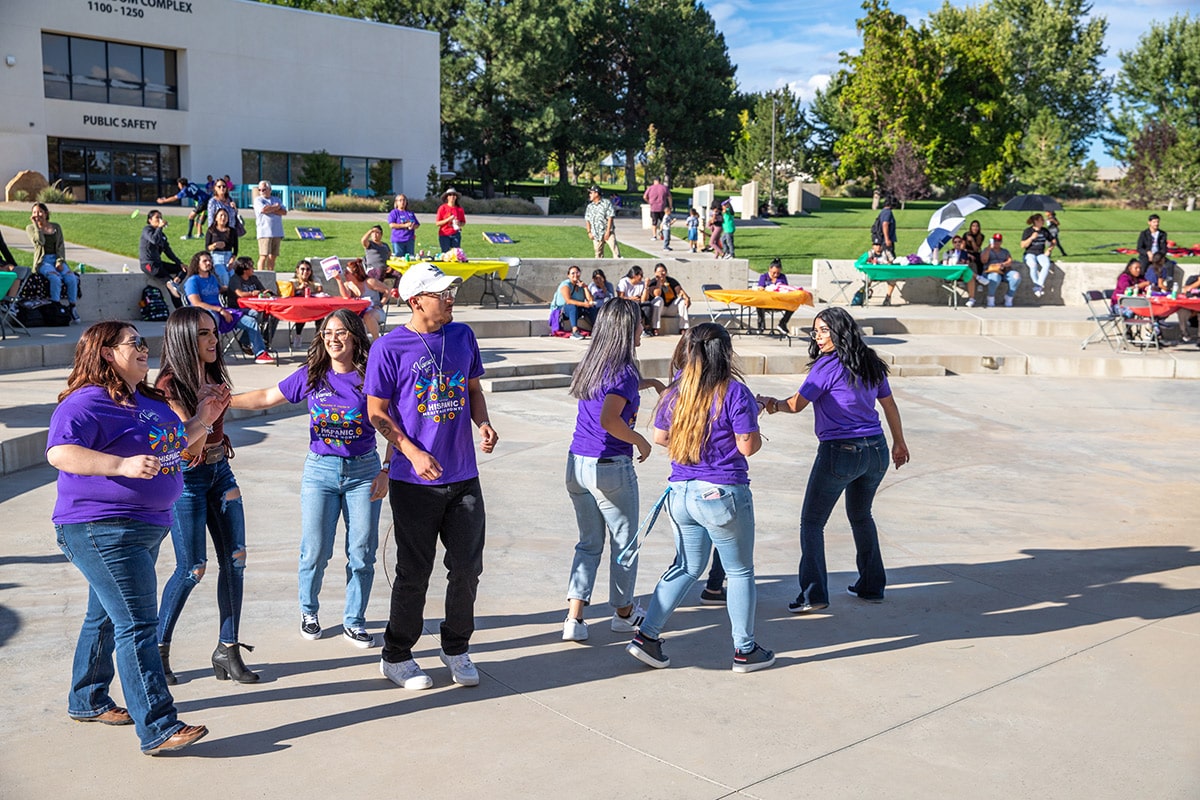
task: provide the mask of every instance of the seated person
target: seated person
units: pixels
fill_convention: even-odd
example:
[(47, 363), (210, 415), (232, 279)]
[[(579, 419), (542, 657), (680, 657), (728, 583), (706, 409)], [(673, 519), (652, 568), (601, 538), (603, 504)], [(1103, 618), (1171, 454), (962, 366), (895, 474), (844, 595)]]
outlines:
[[(375, 225), (367, 231), (361, 239), (361, 243), (364, 249), (364, 269), (368, 277), (382, 283), (388, 275), (390, 270), (387, 263), (392, 254), (391, 250), (383, 240), (383, 228), (379, 225)], [(391, 301), (391, 293), (385, 289), (382, 293), (381, 304), (386, 305)]]
[(1129, 260), (1123, 271), (1118, 275), (1115, 288), (1111, 298), (1111, 302), (1114, 312), (1118, 312), (1127, 317), (1132, 316), (1132, 312), (1119, 308), (1119, 297), (1129, 295), (1143, 295), (1147, 293), (1150, 283), (1143, 275), (1141, 260), (1135, 257)]
[[(757, 284), (760, 290), (779, 285), (788, 285), (788, 279), (783, 272), (780, 259), (776, 258), (770, 262), (767, 272), (760, 275)], [(788, 324), (793, 314), (791, 311), (784, 311), (781, 316), (776, 328), (785, 335), (790, 335)], [(759, 329), (763, 330), (765, 326), (766, 309), (757, 308)]]
[[(239, 339), (248, 343), (248, 352), (254, 355), (256, 363), (272, 364), (275, 360), (267, 351), (256, 320), (239, 309), (226, 308), (220, 304), (221, 296), (219, 281), (215, 274), (211, 254), (206, 251), (200, 251), (193, 256), (188, 267), (187, 276), (183, 284), (183, 292), (190, 305), (207, 309), (217, 318), (219, 330), (223, 333), (237, 328)], [(250, 259), (243, 257), (237, 261), (245, 260), (253, 264)]]
[(581, 328), (590, 331), (594, 322), (595, 304), (588, 288), (583, 282), (580, 267), (573, 265), (568, 268), (567, 279), (561, 282), (551, 301), (551, 308), (561, 309), (561, 315), (571, 323), (571, 338), (582, 338)]
[[(892, 264), (895, 260), (891, 251), (885, 249), (881, 242), (873, 242), (867, 254), (866, 263), (871, 264)], [(892, 297), (897, 285), (896, 281), (887, 281), (888, 287), (883, 305), (891, 305)]]
[[(1005, 307), (1012, 307), (1015, 293), (1021, 281), (1020, 272), (1015, 268), (1010, 252), (1002, 246), (1003, 236), (997, 232), (991, 239), (990, 245), (981, 254), (983, 269), (981, 277), (985, 279), (988, 293), (987, 307), (994, 307), (996, 293), (1002, 279), (1009, 284), (1004, 303)], [(973, 307), (973, 297), (966, 304)]]
[(647, 292), (647, 285), (644, 280), (643, 270), (640, 266), (634, 265), (629, 270), (617, 283), (617, 296), (639, 302), (644, 326), (648, 326), (651, 314), (651, 306)]
[[(1180, 309), (1177, 314), (1181, 328), (1182, 342), (1189, 343), (1200, 337), (1200, 314), (1189, 309)], [(1193, 297), (1200, 296), (1200, 275), (1191, 275), (1179, 286), (1178, 297)]]
[(966, 241), (964, 237), (956, 235), (951, 240), (951, 249), (947, 250), (942, 259), (943, 265), (958, 266), (972, 266), (972, 276), (963, 282), (966, 295), (968, 308), (974, 306), (974, 297), (977, 277), (974, 272), (978, 271), (975, 266), (976, 260), (972, 253), (966, 248)]
[(669, 276), (665, 264), (660, 263), (655, 266), (654, 277), (648, 282), (646, 291), (651, 307), (651, 315), (649, 335), (659, 336), (662, 316), (679, 316), (681, 332), (689, 327), (688, 313), (692, 300), (677, 280)]
[(335, 276), (341, 296), (345, 298), (360, 298), (367, 299), (372, 303), (361, 314), (369, 334), (373, 340), (381, 336), (381, 325), (386, 322), (386, 310), (383, 306), (381, 299), (382, 294), (388, 292), (388, 287), (379, 280), (366, 275), (362, 259), (351, 259), (345, 264), (345, 268)]
[[(291, 282), (293, 287), (293, 296), (327, 297), (324, 287), (314, 279), (311, 262), (305, 259), (297, 263), (294, 277)], [(289, 342), (292, 349), (299, 349), (302, 344), (302, 332), (305, 326), (304, 322), (293, 323)]]
[[(10, 272), (16, 271), (16, 261), (3, 238), (2, 232), (0, 235), (0, 269)], [(21, 279), (19, 274), (6, 294), (4, 298), (16, 298), (18, 294)]]
[[(175, 307), (182, 307), (180, 286), (185, 276), (184, 264), (172, 250), (165, 232), (168, 222), (157, 209), (147, 213), (146, 222), (139, 241), (139, 263), (143, 272), (153, 278), (163, 281)], [(170, 259), (171, 264), (164, 260), (164, 256)]]
[(617, 296), (616, 290), (611, 282), (607, 281), (605, 273), (600, 269), (595, 269), (592, 274), (592, 282), (587, 286), (590, 293), (597, 309), (610, 299), (612, 299)]
[(1152, 258), (1149, 266), (1145, 271), (1145, 277), (1149, 285), (1149, 291), (1157, 293), (1169, 294), (1175, 283), (1174, 277), (1176, 262), (1170, 260), (1162, 253), (1156, 253)]
[[(251, 297), (276, 296), (276, 293), (265, 288), (254, 271), (255, 263), (250, 257), (240, 257), (234, 260), (232, 272), (226, 292), (226, 305), (231, 308), (240, 308), (238, 301), (241, 297)], [(262, 326), (265, 318), (264, 336), (268, 342), (272, 340), (279, 322), (275, 317), (264, 315), (253, 309), (243, 309), (244, 313)], [(249, 350), (249, 344), (244, 336), (238, 336), (245, 350)]]

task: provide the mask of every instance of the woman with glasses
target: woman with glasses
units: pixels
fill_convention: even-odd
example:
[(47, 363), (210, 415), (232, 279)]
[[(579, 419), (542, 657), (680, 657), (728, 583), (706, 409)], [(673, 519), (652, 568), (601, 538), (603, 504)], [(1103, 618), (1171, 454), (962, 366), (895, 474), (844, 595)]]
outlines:
[(645, 617), (626, 652), (651, 667), (664, 668), (671, 665), (659, 638), (662, 627), (705, 569), (713, 546), (719, 553), (728, 578), (726, 607), (733, 633), (733, 672), (748, 673), (772, 666), (775, 654), (757, 644), (754, 635), (756, 595), (753, 561), (755, 525), (747, 458), (762, 448), (757, 419), (760, 409), (752, 393), (740, 380), (728, 331), (720, 325), (705, 322), (682, 333), (681, 370), (661, 397), (654, 419), (654, 442), (667, 447), (672, 461), (667, 508), (675, 533), (677, 557), (658, 582)]
[(408, 200), (405, 194), (396, 194), (394, 201), (394, 208), (389, 212), (388, 225), (391, 231), (391, 251), (394, 256), (399, 257), (406, 255), (415, 257), (416, 249), (416, 231), (421, 226), (414, 213), (408, 210)]
[[(223, 429), (223, 410), (203, 435), (190, 440), (184, 455), (183, 490), (173, 507), (172, 539), (176, 565), (164, 588), (159, 610), (158, 639), (163, 668), (169, 684), (177, 683), (169, 662), (172, 635), (189, 595), (205, 575), (207, 559), (205, 541), (206, 529), (212, 540), (219, 570), (216, 580), (219, 617), (219, 642), (210, 659), (216, 679), (249, 683), (259, 681), (259, 675), (246, 668), (240, 650), (254, 648), (239, 641), (246, 555), (244, 511), (240, 489), (229, 464), (234, 452)], [(172, 313), (165, 326), (160, 372), (156, 384), (180, 419), (194, 415), (200, 398), (213, 391), (227, 391), (229, 380), (219, 345), (218, 325), (207, 310), (187, 306)]]
[(347, 309), (337, 309), (322, 321), (317, 337), (309, 348), (307, 363), (273, 387), (235, 395), (231, 401), (234, 408), (258, 410), (307, 400), (309, 412), (310, 451), (303, 466), (299, 574), (300, 633), (303, 638), (313, 641), (321, 637), (318, 599), (326, 567), (332, 555), (339, 517), (346, 519), (346, 587), (343, 620), (343, 638), (360, 649), (372, 646), (374, 637), (365, 629), (365, 616), (374, 576), (381, 502), (389, 487), (388, 476), (375, 449), (375, 431), (366, 414), (366, 399), (362, 388), (370, 343), (362, 319)]
[(342, 298), (367, 298), (372, 304), (361, 314), (372, 341), (381, 335), (381, 325), (386, 322), (386, 310), (382, 304), (381, 295), (388, 291), (388, 287), (378, 279), (370, 276), (365, 271), (362, 259), (352, 259), (346, 263), (345, 269), (335, 275)]
[[(226, 179), (217, 179), (213, 185), (213, 192), (208, 201), (206, 211), (210, 226), (216, 220), (218, 211), (222, 210), (226, 212), (229, 226), (233, 232), (233, 242), (231, 247), (227, 248), (231, 255), (223, 264), (219, 257), (214, 259), (217, 273), (220, 278), (223, 286), (228, 286), (229, 273), (226, 269), (226, 264), (236, 256), (238, 248), (237, 242), (245, 233), (244, 227), (239, 229), (240, 222), (238, 217), (237, 206), (231, 194), (232, 187)], [(215, 252), (210, 246), (210, 251)]]
[(793, 614), (805, 614), (825, 609), (830, 605), (824, 547), (824, 530), (836, 502), (845, 492), (845, 505), (856, 548), (859, 579), (846, 590), (853, 596), (871, 603), (883, 602), (886, 577), (871, 505), (888, 466), (889, 452), (875, 405), (882, 407), (892, 436), (891, 460), (897, 469), (909, 461), (900, 415), (887, 379), (888, 366), (866, 345), (853, 318), (841, 307), (832, 307), (817, 313), (813, 324), (809, 371), (799, 390), (787, 400), (758, 396), (768, 414), (779, 412), (798, 413), (812, 403), (819, 448), (811, 469), (801, 513), (801, 558), (799, 568), (800, 595), (788, 607)]
[[(193, 438), (201, 440), (228, 405), (228, 392), (217, 386), (195, 404), (195, 412), (181, 419), (167, 403), (162, 392), (147, 384), (149, 346), (133, 325), (110, 320), (93, 325), (81, 334), (67, 388), (60, 395), (49, 426), (47, 460), (59, 471), (53, 520), (60, 549), (85, 577), (89, 587), (87, 608), (75, 651), (67, 713), (76, 721), (135, 726), (142, 751), (150, 755), (181, 749), (205, 737), (208, 729), (179, 722), (156, 647), (156, 560), (159, 547), (171, 524), (172, 506), (181, 493), (184, 449)], [(117, 671), (128, 710), (115, 704), (108, 691)]]

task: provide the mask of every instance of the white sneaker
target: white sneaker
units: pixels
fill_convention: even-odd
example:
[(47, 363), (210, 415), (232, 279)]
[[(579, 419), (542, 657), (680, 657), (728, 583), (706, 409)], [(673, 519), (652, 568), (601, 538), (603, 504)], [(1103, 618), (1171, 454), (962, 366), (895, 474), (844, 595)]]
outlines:
[(430, 688), (433, 684), (431, 678), (425, 673), (413, 659), (394, 663), (381, 660), (380, 665), (381, 674), (399, 687), (410, 690), (421, 690)]
[(989, 309), (995, 306), (995, 297), (988, 297), (986, 305)]
[(1013, 307), (1013, 298), (1011, 297), (1006, 297), (1005, 300), (1005, 307)]
[(583, 641), (588, 639), (588, 627), (585, 622), (568, 616), (563, 623), (562, 641)]
[(976, 303), (975, 299), (973, 298), (969, 298), (966, 302), (966, 307), (974, 307)]
[(478, 685), (479, 681), (478, 671), (467, 653), (452, 656), (446, 655), (443, 650), (440, 654), (441, 661), (450, 669), (454, 683), (464, 686), (473, 686)]
[(645, 611), (640, 604), (635, 603), (634, 607), (628, 617), (621, 617), (618, 613), (614, 612), (610, 627), (613, 632), (624, 633), (630, 633), (638, 631), (641, 623), (644, 619)]

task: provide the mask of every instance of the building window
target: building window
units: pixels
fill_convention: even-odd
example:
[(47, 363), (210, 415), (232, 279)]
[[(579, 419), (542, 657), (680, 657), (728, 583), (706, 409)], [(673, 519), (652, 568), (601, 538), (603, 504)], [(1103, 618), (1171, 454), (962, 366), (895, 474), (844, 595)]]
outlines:
[(44, 94), (47, 98), (66, 99), (120, 105), (173, 109), (178, 109), (176, 53), (162, 49), (47, 33), (42, 33)]
[(179, 148), (175, 146), (87, 140), (75, 140), (47, 137), (49, 178), (52, 183), (59, 180), (73, 189), (77, 197), (86, 202), (152, 204), (155, 198), (176, 193), (174, 179), (179, 173)]
[[(304, 166), (304, 154), (249, 150), (242, 150), (242, 181), (247, 184), (253, 184), (265, 179), (275, 185), (300, 185)], [(350, 182), (347, 189), (350, 193), (361, 194), (370, 194), (371, 169), (380, 162), (380, 159), (360, 157), (335, 156), (343, 168), (350, 170)]]

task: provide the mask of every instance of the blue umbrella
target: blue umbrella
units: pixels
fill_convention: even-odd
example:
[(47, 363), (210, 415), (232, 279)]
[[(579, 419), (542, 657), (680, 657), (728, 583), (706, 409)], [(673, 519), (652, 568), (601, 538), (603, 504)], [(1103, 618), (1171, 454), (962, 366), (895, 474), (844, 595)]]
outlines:
[(923, 262), (930, 262), (933, 252), (939, 249), (951, 240), (957, 230), (961, 225), (963, 221), (960, 217), (952, 228), (938, 228), (928, 233), (917, 249), (917, 253)]

